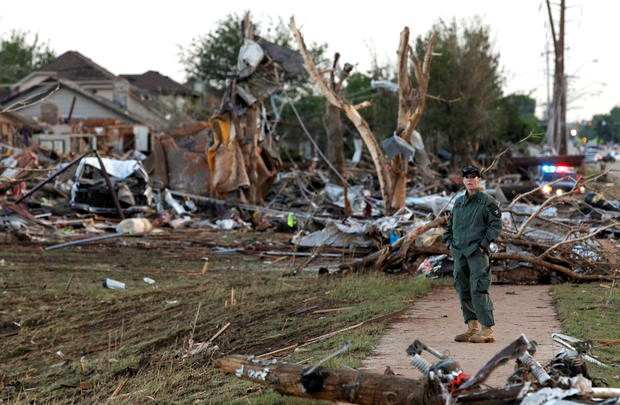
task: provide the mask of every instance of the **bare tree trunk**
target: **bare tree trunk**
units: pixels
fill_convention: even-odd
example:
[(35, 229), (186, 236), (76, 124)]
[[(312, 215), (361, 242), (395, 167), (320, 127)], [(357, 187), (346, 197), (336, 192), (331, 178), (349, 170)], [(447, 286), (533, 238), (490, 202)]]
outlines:
[(375, 137), (370, 129), (368, 124), (359, 113), (354, 106), (345, 102), (332, 90), (321, 76), (308, 51), (303, 38), (296, 25), (294, 18), (292, 16), (290, 22), (291, 29), (298, 43), (299, 48), (305, 63), (306, 70), (316, 83), (323, 94), (329, 103), (344, 111), (347, 116), (359, 132), (369, 151), (376, 170), (383, 199), (386, 203), (388, 202), (386, 191), (391, 188), (391, 185), (386, 166), (386, 160)]
[(560, 8), (559, 32), (556, 36), (555, 24), (551, 10), (550, 0), (546, 0), (546, 4), (548, 13), (555, 54), (554, 65), (553, 109), (553, 135), (554, 145), (558, 154), (563, 155), (567, 154), (566, 143), (566, 79), (564, 69), (564, 53), (565, 21), (565, 0), (561, 0)]
[[(434, 32), (428, 45), (425, 55), (424, 63), (421, 65), (415, 54), (411, 56), (418, 85), (417, 91), (412, 87), (408, 68), (409, 64), (409, 30), (406, 26), (401, 33), (399, 48), (397, 52), (398, 58), (399, 109), (396, 133), (410, 144), (412, 135), (420, 120), (425, 107), (430, 75), (430, 63), (433, 50), (437, 41), (437, 36)], [(389, 207), (390, 213), (405, 206), (408, 162), (400, 156), (396, 156), (391, 163), (390, 173), (393, 186)]]
[[(340, 109), (330, 104), (327, 104), (325, 113), (323, 117), (323, 121), (326, 133), (326, 150), (328, 159), (334, 166), (337, 172), (342, 175), (344, 171), (344, 148), (343, 127), (341, 117)], [(341, 182), (340, 178), (334, 173), (330, 171), (332, 180), (335, 182)]]
[[(344, 172), (344, 147), (343, 128), (340, 109), (332, 104), (327, 102), (325, 112), (323, 116), (323, 122), (325, 129), (326, 140), (323, 151), (326, 151), (328, 159), (341, 177), (331, 171), (331, 178), (336, 182), (340, 182)], [(344, 69), (341, 69), (339, 64), (340, 54), (336, 53), (334, 58), (330, 75), (329, 86), (334, 93), (340, 95), (344, 81), (349, 75), (353, 66), (346, 63)], [(348, 187), (345, 183), (344, 187)]]
[[(367, 123), (357, 110), (359, 106), (354, 106), (342, 99), (338, 93), (324, 80), (309, 54), (303, 38), (296, 25), (294, 17), (291, 17), (290, 26), (296, 40), (305, 63), (306, 69), (330, 104), (344, 112), (359, 132), (369, 151), (375, 166), (383, 200), (385, 213), (390, 213), (404, 206), (406, 190), (407, 163), (401, 157), (397, 157), (389, 163)], [(399, 83), (402, 79), (403, 84), (399, 86), (399, 96), (401, 100), (399, 112), (399, 127), (402, 123), (401, 135), (406, 141), (410, 142), (412, 134), (421, 117), (424, 110), (428, 86), (430, 62), (433, 49), (437, 40), (437, 34), (433, 34), (427, 48), (423, 65), (413, 56), (414, 70), (419, 86), (417, 94), (413, 98), (407, 69), (409, 46), (408, 42), (409, 31), (406, 26), (402, 33), (399, 49)]]

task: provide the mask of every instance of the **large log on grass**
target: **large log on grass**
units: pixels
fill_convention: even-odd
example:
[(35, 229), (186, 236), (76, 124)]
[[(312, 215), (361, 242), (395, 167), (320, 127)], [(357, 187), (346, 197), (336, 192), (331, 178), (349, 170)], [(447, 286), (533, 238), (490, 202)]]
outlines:
[[(305, 381), (305, 388), (300, 379), (305, 370), (302, 366), (271, 360), (264, 360), (250, 356), (232, 355), (218, 359), (216, 364), (223, 372), (234, 374), (238, 377), (253, 381), (258, 384), (265, 385), (285, 395), (334, 401), (343, 401), (358, 404), (442, 404), (441, 388), (428, 379), (417, 380), (390, 375), (384, 375), (360, 372), (352, 369), (335, 369), (319, 368), (312, 373), (315, 377), (309, 382)], [(320, 380), (320, 384), (316, 382), (316, 378)]]

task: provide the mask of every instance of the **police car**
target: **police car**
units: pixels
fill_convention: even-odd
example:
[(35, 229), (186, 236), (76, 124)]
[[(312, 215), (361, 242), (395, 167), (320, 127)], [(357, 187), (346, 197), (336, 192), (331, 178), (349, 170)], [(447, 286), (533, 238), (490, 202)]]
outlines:
[(540, 174), (537, 181), (538, 186), (542, 186), (541, 190), (546, 196), (553, 194), (561, 195), (565, 193), (573, 191), (576, 193), (585, 193), (585, 188), (581, 181), (581, 176), (576, 173), (575, 169), (566, 165), (560, 164), (556, 165), (546, 164), (540, 167)]

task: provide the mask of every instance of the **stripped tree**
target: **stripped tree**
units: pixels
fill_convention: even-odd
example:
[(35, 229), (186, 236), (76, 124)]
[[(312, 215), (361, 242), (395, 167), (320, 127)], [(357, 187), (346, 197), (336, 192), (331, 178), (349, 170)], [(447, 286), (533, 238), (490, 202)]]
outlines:
[[(389, 160), (380, 147), (376, 137), (365, 120), (360, 114), (358, 110), (369, 103), (353, 105), (345, 100), (329, 85), (317, 68), (308, 51), (303, 38), (296, 25), (294, 17), (291, 17), (290, 26), (297, 41), (301, 53), (304, 59), (306, 69), (330, 104), (343, 111), (350, 121), (354, 124), (370, 153), (376, 170), (383, 200), (385, 213), (391, 213), (405, 205), (406, 188), (408, 165), (406, 160), (400, 154)], [(406, 143), (411, 143), (412, 134), (420, 120), (425, 107), (430, 75), (430, 64), (432, 52), (437, 40), (437, 36), (434, 32), (429, 41), (423, 62), (420, 62), (409, 46), (409, 30), (406, 26), (401, 33), (400, 42), (398, 50), (398, 75), (399, 111), (395, 134), (403, 139)], [(411, 58), (418, 87), (416, 90), (412, 85), (408, 70), (409, 58)]]
[[(328, 159), (335, 167), (338, 174), (342, 175), (344, 167), (344, 153), (343, 126), (341, 118), (341, 110), (331, 103), (327, 103), (322, 121), (324, 126), (326, 135), (324, 144), (320, 145), (326, 150)], [(336, 52), (332, 66), (329, 72), (329, 79), (328, 86), (335, 94), (340, 95), (342, 88), (344, 82), (354, 67), (346, 62), (341, 69), (339, 62), (340, 54)], [(341, 181), (338, 175), (333, 174), (331, 178), (335, 181)], [(347, 186), (346, 181), (344, 186)]]

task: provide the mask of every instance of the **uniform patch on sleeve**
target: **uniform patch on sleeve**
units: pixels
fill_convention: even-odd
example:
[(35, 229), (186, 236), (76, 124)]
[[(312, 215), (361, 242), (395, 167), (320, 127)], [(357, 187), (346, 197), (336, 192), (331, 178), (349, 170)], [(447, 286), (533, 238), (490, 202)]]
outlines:
[(495, 216), (500, 217), (501, 215), (501, 213), (499, 207), (496, 205), (495, 205), (491, 207), (491, 211)]

